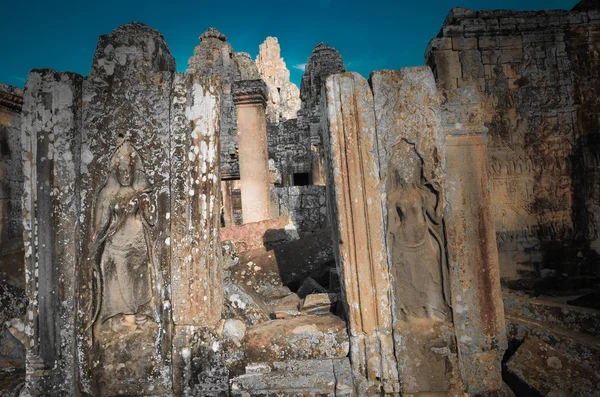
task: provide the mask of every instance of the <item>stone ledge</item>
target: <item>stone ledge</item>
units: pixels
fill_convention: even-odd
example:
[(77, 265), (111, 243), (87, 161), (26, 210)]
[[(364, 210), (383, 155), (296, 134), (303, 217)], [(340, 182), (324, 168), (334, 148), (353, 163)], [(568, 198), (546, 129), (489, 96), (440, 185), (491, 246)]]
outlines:
[(243, 80), (234, 82), (232, 86), (232, 92), (233, 100), (236, 105), (245, 104), (261, 104), (265, 107), (268, 96), (268, 93), (266, 83), (262, 80), (259, 79), (255, 80)]

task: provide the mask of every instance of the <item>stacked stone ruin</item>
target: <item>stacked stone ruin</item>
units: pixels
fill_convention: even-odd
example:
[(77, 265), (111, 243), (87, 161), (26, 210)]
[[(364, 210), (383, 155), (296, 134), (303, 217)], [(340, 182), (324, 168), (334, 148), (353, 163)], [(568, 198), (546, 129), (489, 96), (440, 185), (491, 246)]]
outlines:
[[(162, 34), (134, 21), (100, 37), (89, 76), (34, 68), (23, 90), (0, 85), (0, 343), (0, 392), (13, 396), (458, 396), (597, 395), (600, 391), (600, 313), (594, 292), (567, 303), (559, 296), (585, 291), (599, 281), (596, 137), (598, 126), (596, 96), (600, 11), (593, 2), (583, 1), (570, 11), (533, 12), (452, 10), (425, 53), (426, 66), (373, 72), (368, 79), (346, 70), (340, 53), (320, 42), (308, 59), (300, 90), (291, 81), (276, 38), (266, 38), (256, 60), (233, 50), (225, 35), (212, 27), (203, 33), (184, 73), (179, 73)], [(553, 299), (531, 298), (550, 291), (557, 292)]]

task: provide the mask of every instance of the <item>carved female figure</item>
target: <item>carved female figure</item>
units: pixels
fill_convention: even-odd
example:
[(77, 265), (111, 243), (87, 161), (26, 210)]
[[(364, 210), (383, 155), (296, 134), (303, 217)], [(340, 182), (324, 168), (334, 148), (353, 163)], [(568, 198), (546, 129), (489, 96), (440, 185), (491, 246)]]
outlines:
[(422, 161), (412, 145), (404, 141), (397, 146), (390, 163), (391, 173), (388, 178), (387, 191), (388, 223), (388, 243), (390, 247), (392, 262), (391, 273), (394, 279), (395, 306), (399, 316), (406, 320), (410, 317), (444, 320), (448, 313), (448, 308), (444, 285), (445, 273), (445, 256), (442, 241), (437, 230), (441, 224), (442, 210), (438, 197), (439, 193), (425, 184)]
[(149, 230), (154, 226), (156, 209), (151, 198), (151, 187), (143, 170), (141, 158), (129, 141), (123, 141), (118, 147), (110, 162), (110, 170), (107, 182), (98, 195), (95, 206), (93, 244), (90, 254), (95, 258), (100, 278), (93, 323), (99, 319), (101, 324), (111, 318), (111, 328), (116, 329), (122, 326), (142, 326), (153, 313), (153, 290), (152, 283), (154, 271)]

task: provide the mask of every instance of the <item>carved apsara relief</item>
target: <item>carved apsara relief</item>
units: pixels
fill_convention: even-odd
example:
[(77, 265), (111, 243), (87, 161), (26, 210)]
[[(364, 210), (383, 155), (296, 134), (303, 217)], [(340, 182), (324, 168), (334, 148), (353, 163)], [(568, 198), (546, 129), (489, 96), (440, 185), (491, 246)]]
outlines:
[(120, 138), (120, 143), (110, 161), (110, 168), (106, 184), (101, 189), (96, 199), (94, 210), (93, 232), (90, 253), (95, 268), (94, 307), (90, 326), (108, 327), (115, 332), (125, 327), (142, 328), (150, 318), (159, 323), (156, 307), (157, 300), (155, 290), (158, 271), (156, 265), (153, 261), (151, 230), (156, 222), (156, 205), (153, 198), (152, 187), (144, 171), (142, 160), (138, 152), (129, 141)]
[(388, 241), (392, 258), (391, 271), (393, 278), (396, 316), (406, 321), (412, 318), (423, 318), (435, 320), (445, 320), (449, 318), (448, 273), (443, 239), (442, 218), (442, 188), (431, 183), (425, 179), (423, 161), (413, 145), (403, 140), (394, 146), (394, 151), (388, 167), (388, 180), (386, 185), (388, 218)]

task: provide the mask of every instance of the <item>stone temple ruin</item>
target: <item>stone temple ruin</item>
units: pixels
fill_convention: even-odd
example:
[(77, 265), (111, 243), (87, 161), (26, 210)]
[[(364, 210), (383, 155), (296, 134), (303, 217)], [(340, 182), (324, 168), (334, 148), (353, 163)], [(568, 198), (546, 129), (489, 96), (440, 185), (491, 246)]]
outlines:
[(212, 28), (203, 33), (185, 72), (179, 74), (162, 34), (141, 23), (130, 23), (100, 37), (89, 76), (45, 70), (31, 70), (24, 90), (0, 85), (0, 396), (600, 396), (600, 210), (599, 135), (600, 7), (585, 0), (569, 11), (515, 12), (453, 9), (425, 52), (425, 66), (373, 72), (368, 79), (346, 70), (340, 53), (320, 42), (308, 59), (300, 90), (291, 81), (276, 38), (266, 38), (256, 60), (233, 50), (225, 35)]

